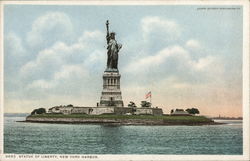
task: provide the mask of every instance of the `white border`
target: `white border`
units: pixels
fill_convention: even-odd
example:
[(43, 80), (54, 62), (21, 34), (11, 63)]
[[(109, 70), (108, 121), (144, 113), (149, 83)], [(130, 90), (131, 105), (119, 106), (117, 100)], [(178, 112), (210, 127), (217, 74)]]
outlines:
[[(209, 160), (207, 161), (216, 160), (227, 160), (231, 161), (240, 160), (249, 160), (249, 140), (249, 91), (250, 93), (249, 86), (249, 30), (249, 0), (223, 0), (219, 1), (209, 0), (200, 0), (184, 1), (182, 0), (176, 1), (156, 0), (158, 1), (140, 0), (135, 1), (127, 0), (120, 1), (110, 0), (106, 1), (102, 0), (91, 0), (93, 1), (85, 0), (81, 1), (79, 0), (77, 1), (0, 1), (1, 13), (1, 26), (0, 43), (1, 47), (0, 62), (1, 67), (0, 72), (1, 77), (0, 80), (0, 105), (1, 119), (0, 117), (1, 124), (0, 129), (3, 130), (3, 110), (4, 103), (3, 74), (4, 64), (3, 55), (4, 51), (3, 36), (3, 6), (6, 4), (19, 4), (52, 5), (242, 5), (243, 7), (243, 71), (243, 88), (242, 92), (243, 96), (243, 155), (77, 155), (80, 156), (90, 156), (97, 157), (97, 159), (92, 159), (88, 158), (84, 159), (66, 159), (67, 160), (172, 160)], [(26, 159), (19, 158), (13, 160), (65, 160), (65, 159), (46, 159), (41, 157), (50, 156), (54, 156), (58, 158), (63, 155), (48, 154), (50, 155), (37, 155), (41, 158), (35, 159), (35, 155), (26, 155), (34, 158), (24, 158)], [(0, 137), (0, 154), (1, 152), (0, 160), (12, 160), (14, 159), (7, 159), (5, 154), (3, 154), (3, 132), (2, 130)], [(15, 155), (17, 158), (23, 155)], [(66, 155), (70, 157), (74, 155)]]
[(249, 36), (250, 32), (249, 31), (249, 21), (250, 23), (249, 10), (250, 4), (243, 6), (243, 88), (242, 92), (243, 100), (243, 154), (247, 156), (249, 159), (250, 161), (249, 155), (250, 151), (249, 146), (249, 130), (250, 122), (249, 118), (250, 114), (249, 111), (250, 105), (249, 101), (250, 97), (249, 96), (250, 92), (249, 87), (249, 66), (250, 68), (249, 63), (250, 59), (249, 55), (250, 51), (249, 47), (250, 43)]
[(3, 21), (4, 23), (3, 16), (4, 11), (3, 10), (3, 6), (0, 1), (0, 33), (0, 160), (2, 160), (3, 146), (3, 141), (4, 143), (3, 136), (3, 130), (4, 112), (4, 84), (4, 69), (4, 54), (3, 35)]
[(249, 3), (248, 0), (188, 0), (190, 1), (182, 0), (67, 0), (69, 1), (61, 0), (56, 1), (54, 0), (42, 0), (38, 1), (34, 0), (21, 0), (2, 0), (1, 4), (21, 4), (50, 5), (246, 5), (246, 7)]

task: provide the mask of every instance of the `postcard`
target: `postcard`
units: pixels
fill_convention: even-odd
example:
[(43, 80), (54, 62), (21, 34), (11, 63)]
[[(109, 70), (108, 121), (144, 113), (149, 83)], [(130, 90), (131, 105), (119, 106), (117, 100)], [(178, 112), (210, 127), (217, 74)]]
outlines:
[(1, 161), (19, 160), (154, 160), (249, 160), (249, 0), (229, 1), (105, 1), (7, 1), (0, 1), (1, 9), (1, 86), (1, 96), (0, 100), (1, 114), (1, 132), (0, 143)]

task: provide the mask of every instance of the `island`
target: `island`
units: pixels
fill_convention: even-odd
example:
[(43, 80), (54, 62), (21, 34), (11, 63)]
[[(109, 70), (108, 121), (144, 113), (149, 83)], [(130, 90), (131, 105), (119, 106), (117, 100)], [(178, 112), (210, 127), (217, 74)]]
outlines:
[(77, 124), (91, 124), (112, 125), (218, 125), (222, 123), (219, 123), (215, 122), (211, 119), (207, 118), (203, 116), (178, 116), (164, 115), (160, 116), (144, 115), (104, 115), (97, 115), (75, 114), (66, 115), (62, 114), (40, 114), (38, 115), (30, 115), (26, 118), (26, 122), (50, 123), (56, 123)]
[[(49, 109), (47, 113), (45, 108), (34, 109), (24, 122), (41, 123), (47, 123), (70, 124), (88, 124), (111, 125), (168, 125), (188, 125), (192, 126), (201, 125), (219, 125), (223, 123), (214, 122), (213, 120), (204, 116), (196, 116), (193, 112), (193, 114), (186, 112), (189, 111), (196, 111), (188, 109), (185, 112), (183, 109), (179, 109), (171, 110), (171, 114), (163, 114), (161, 109), (157, 108), (145, 107), (136, 107), (132, 102), (133, 107), (121, 107), (123, 108), (115, 107), (109, 107), (105, 110), (104, 108), (86, 107), (76, 107), (72, 105), (62, 106), (56, 106)], [(96, 112), (101, 112), (105, 112), (97, 114)]]

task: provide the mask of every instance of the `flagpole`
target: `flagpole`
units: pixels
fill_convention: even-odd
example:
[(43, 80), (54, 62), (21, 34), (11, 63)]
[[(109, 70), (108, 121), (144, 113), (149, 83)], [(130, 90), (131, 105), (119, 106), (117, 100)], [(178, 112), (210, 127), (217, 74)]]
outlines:
[(150, 102), (152, 108), (151, 97), (152, 99), (152, 93), (151, 91), (150, 98)]

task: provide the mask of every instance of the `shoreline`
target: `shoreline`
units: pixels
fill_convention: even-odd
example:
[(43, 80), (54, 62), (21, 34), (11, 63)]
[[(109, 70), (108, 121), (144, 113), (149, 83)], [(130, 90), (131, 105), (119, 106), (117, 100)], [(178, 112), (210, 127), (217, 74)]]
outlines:
[(52, 117), (48, 118), (48, 117), (31, 116), (27, 116), (25, 121), (17, 121), (19, 122), (36, 123), (40, 123), (61, 124), (88, 124), (109, 125), (120, 125), (131, 126), (129, 125), (138, 126), (142, 125), (149, 126), (173, 126), (177, 125), (192, 126), (213, 125), (217, 125), (226, 124), (224, 123), (215, 122), (212, 120), (207, 118), (202, 120), (195, 120), (194, 118), (200, 117), (198, 116), (191, 116), (187, 119), (183, 119), (182, 117), (170, 116), (173, 118), (169, 119), (157, 119), (159, 118), (154, 119), (154, 117), (148, 118), (141, 118), (141, 119), (137, 117), (132, 119), (128, 117), (127, 119), (121, 118), (97, 118), (93, 117), (93, 118), (89, 117), (85, 118), (84, 117), (80, 118), (68, 117), (69, 118)]
[(96, 122), (74, 122), (76, 123), (70, 122), (66, 122), (60, 121), (62, 122), (58, 122), (42, 121), (44, 122), (38, 121), (16, 121), (18, 122), (29, 123), (33, 123), (56, 124), (76, 124), (95, 125), (102, 125), (119, 126), (196, 126), (213, 125), (222, 125), (227, 123), (219, 123), (215, 122), (211, 123), (198, 123), (194, 124), (184, 123), (173, 123), (157, 124), (153, 124), (137, 123), (114, 123)]

